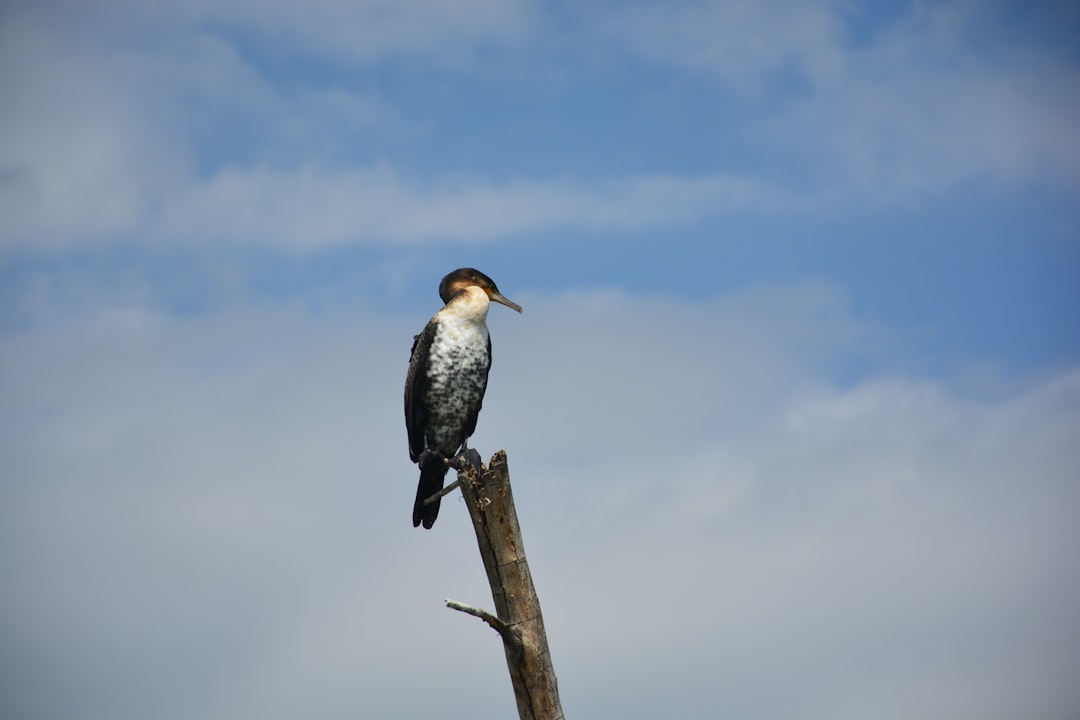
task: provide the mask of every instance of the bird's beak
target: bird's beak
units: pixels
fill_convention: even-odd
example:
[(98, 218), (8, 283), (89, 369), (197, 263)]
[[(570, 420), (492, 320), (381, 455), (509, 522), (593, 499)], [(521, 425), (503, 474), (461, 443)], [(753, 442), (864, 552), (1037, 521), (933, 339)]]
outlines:
[(508, 307), (522, 314), (522, 307), (497, 292), (489, 291), (490, 300)]

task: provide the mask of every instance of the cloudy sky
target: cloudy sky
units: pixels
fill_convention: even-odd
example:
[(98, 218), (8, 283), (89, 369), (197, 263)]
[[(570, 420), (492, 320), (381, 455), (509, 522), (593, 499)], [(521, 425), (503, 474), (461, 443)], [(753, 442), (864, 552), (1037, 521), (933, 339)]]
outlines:
[(482, 268), (526, 311), (491, 310), (496, 362), (474, 444), (487, 456), (504, 447), (568, 717), (725, 717), (740, 720), (1064, 720), (1080, 713), (1080, 176), (1080, 11), (1073, 2), (799, 0), (542, 3), (525, 0), (355, 0), (183, 2), (12, 0), (0, 8), (0, 715), (15, 720), (255, 720), (514, 716), (514, 703), (498, 637), (478, 621), (445, 609), (444, 598), (492, 607), (465, 508), (451, 496), (432, 532), (410, 527), (416, 473), (407, 456), (401, 394), (410, 340), (439, 306), (437, 281), (459, 265)]

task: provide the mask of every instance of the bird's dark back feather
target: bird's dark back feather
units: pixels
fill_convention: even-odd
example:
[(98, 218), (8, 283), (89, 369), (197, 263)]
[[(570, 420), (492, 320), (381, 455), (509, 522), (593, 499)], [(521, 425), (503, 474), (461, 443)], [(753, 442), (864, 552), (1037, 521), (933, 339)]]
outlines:
[(432, 318), (420, 334), (414, 337), (404, 396), (404, 407), (411, 461), (417, 462), (424, 449), (426, 428), (428, 419), (423, 399), (427, 392), (429, 382), (427, 368), (431, 345), (437, 328), (436, 322)]

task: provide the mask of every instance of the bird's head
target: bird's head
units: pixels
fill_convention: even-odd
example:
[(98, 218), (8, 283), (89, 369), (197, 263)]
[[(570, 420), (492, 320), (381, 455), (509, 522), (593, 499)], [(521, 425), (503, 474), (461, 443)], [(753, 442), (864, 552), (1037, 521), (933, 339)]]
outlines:
[(493, 280), (482, 272), (472, 268), (460, 268), (448, 274), (442, 279), (439, 289), (440, 296), (444, 303), (448, 303), (456, 295), (469, 287), (477, 287), (483, 290), (491, 301), (504, 305), (520, 313), (523, 311), (521, 307), (501, 294)]

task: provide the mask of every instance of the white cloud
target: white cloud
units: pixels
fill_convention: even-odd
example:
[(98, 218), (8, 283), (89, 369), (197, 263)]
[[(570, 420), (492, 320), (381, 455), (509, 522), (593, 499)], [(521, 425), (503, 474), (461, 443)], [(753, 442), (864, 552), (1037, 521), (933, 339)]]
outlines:
[(1080, 75), (1034, 44), (1004, 49), (975, 49), (974, 27), (979, 21), (978, 7), (961, 3), (963, 12), (952, 3), (930, 12), (918, 12), (883, 35), (871, 47), (850, 52), (843, 75), (819, 85), (817, 93), (779, 124), (789, 139), (807, 135), (818, 139), (848, 173), (856, 191), (888, 199), (937, 194), (964, 183), (989, 180), (1002, 185), (1019, 185), (1039, 181), (1080, 188), (1080, 141), (1072, 130), (1080, 121)]
[[(586, 23), (590, 47), (614, 40), (651, 60), (714, 75), (735, 93), (740, 112), (762, 112), (751, 139), (771, 147), (762, 167), (776, 167), (775, 151), (791, 169), (779, 183), (722, 168), (687, 174), (625, 170), (554, 176), (456, 174), (448, 168), (397, 168), (398, 158), (369, 148), (364, 161), (341, 150), (380, 132), (399, 139), (427, 121), (412, 117), (372, 83), (343, 81), (317, 87), (300, 80), (285, 82), (272, 70), (275, 60), (249, 51), (244, 33), (294, 58), (319, 57), (355, 71), (386, 55), (432, 56), (446, 63), (487, 42), (533, 42), (538, 19), (528, 3), (340, 2), (328, 0), (300, 7), (286, 3), (198, 3), (159, 7), (136, 2), (95, 3), (94, 8), (20, 6), (7, 9), (0, 45), (0, 210), (5, 218), (0, 247), (61, 249), (101, 241), (188, 243), (204, 238), (304, 252), (354, 242), (488, 240), (539, 230), (578, 228), (621, 231), (661, 227), (741, 210), (796, 211), (829, 198), (907, 198), (942, 192), (969, 181), (1078, 183), (1080, 100), (1075, 70), (1032, 42), (983, 47), (973, 40), (983, 11), (971, 3), (919, 4), (857, 47), (846, 34), (849, 6), (829, 2), (768, 5), (740, 2), (636, 5)], [(758, 95), (792, 76), (806, 87), (771, 111)]]
[(253, 2), (245, 1), (224, 4), (208, 2), (199, 4), (199, 20), (224, 22), (239, 31), (263, 33), (267, 39), (294, 45), (306, 53), (367, 60), (385, 54), (412, 52), (457, 55), (464, 48), (488, 41), (507, 41), (515, 38), (524, 30), (530, 14), (530, 3), (520, 0), (473, 0), (450, 4), (436, 0), (364, 0), (357, 2), (342, 0), (317, 0), (301, 8), (290, 2)]
[(166, 5), (132, 0), (103, 0), (90, 7), (75, 3), (55, 2), (12, 6), (10, 16), (45, 18), (54, 26), (69, 31), (79, 29), (138, 47), (140, 35), (158, 41), (208, 30), (257, 38), (301, 55), (363, 63), (383, 55), (403, 52), (439, 55), (451, 58), (480, 43), (516, 39), (531, 15), (531, 4), (526, 1), (465, 0), (451, 5), (435, 0), (314, 0), (301, 7), (286, 1), (231, 0), (227, 3), (198, 0), (189, 3)]
[(884, 199), (902, 199), (937, 194), (966, 183), (990, 180), (1008, 185), (1045, 181), (1080, 188), (1080, 141), (1073, 130), (1080, 122), (1080, 75), (1038, 37), (982, 38), (986, 21), (1002, 11), (991, 4), (965, 2), (913, 3), (867, 39), (848, 31), (848, 18), (873, 11), (835, 2), (763, 4), (739, 1), (717, 3), (646, 4), (628, 8), (606, 25), (615, 38), (648, 57), (708, 73), (745, 95), (762, 95), (777, 85), (793, 85), (782, 92), (790, 98), (780, 112), (759, 124), (795, 159), (803, 158), (819, 170), (812, 176), (843, 193)]
[(313, 250), (352, 243), (425, 242), (437, 239), (488, 241), (528, 232), (563, 227), (598, 229), (636, 230), (692, 220), (723, 213), (797, 207), (799, 202), (775, 187), (738, 178), (719, 176), (692, 178), (665, 176), (639, 176), (592, 184), (558, 180), (525, 180), (496, 183), (477, 177), (422, 182), (387, 168), (333, 170), (311, 167), (285, 171), (260, 167), (225, 169), (206, 182), (174, 196), (149, 232), (169, 244), (199, 237), (257, 244), (287, 250)]
[[(299, 6), (289, 3), (198, 3), (153, 7), (137, 2), (95, 3), (92, 10), (78, 7), (10, 6), (0, 32), (0, 210), (5, 217), (0, 246), (64, 249), (76, 244), (154, 234), (158, 209), (172, 206), (174, 197), (201, 193), (203, 153), (216, 154), (212, 168), (257, 161), (292, 165), (339, 157), (344, 140), (377, 124), (408, 125), (402, 117), (368, 92), (338, 86), (290, 87), (272, 82), (240, 49), (231, 33), (253, 33), (301, 55), (337, 58), (346, 64), (368, 61), (387, 52), (434, 53), (453, 59), (484, 40), (516, 35), (525, 7), (508, 3), (371, 2), (326, 1)], [(229, 169), (224, 169), (216, 187), (228, 183)], [(296, 182), (306, 181), (301, 167)]]
[[(163, 39), (152, 53), (130, 41), (108, 44), (111, 30), (98, 36), (73, 34), (62, 24), (19, 15), (6, 32), (0, 143), (4, 179), (0, 199), (7, 221), (0, 242), (8, 247), (64, 250), (81, 243), (123, 241), (188, 246), (225, 242), (291, 251), (312, 251), (351, 243), (424, 242), (443, 240), (488, 241), (526, 232), (566, 227), (629, 230), (660, 226), (738, 210), (770, 210), (797, 206), (799, 202), (782, 190), (757, 181), (720, 174), (685, 177), (657, 174), (619, 176), (587, 182), (570, 178), (491, 178), (448, 174), (433, 177), (400, 172), (388, 164), (358, 167), (338, 158), (342, 143), (373, 126), (408, 125), (409, 120), (374, 96), (340, 86), (292, 89), (275, 85), (222, 37), (176, 19), (182, 31)], [(200, 143), (221, 149), (213, 166), (201, 172)], [(124, 14), (103, 12), (95, 23), (108, 27)], [(125, 21), (133, 27), (150, 21), (136, 12)]]
[(129, 93), (132, 70), (121, 58), (79, 38), (63, 38), (34, 23), (11, 22), (0, 31), (0, 206), (5, 221), (0, 243), (7, 245), (75, 243), (131, 228), (140, 222), (153, 195), (169, 182), (171, 155), (159, 147), (142, 120), (137, 99)]
[(842, 6), (834, 1), (757, 3), (746, 0), (728, 0), (720, 2), (676, 2), (627, 4), (612, 15), (596, 20), (603, 31), (656, 60), (676, 63), (715, 74), (725, 82), (751, 94), (759, 91), (770, 77), (795, 69), (814, 78), (829, 77), (845, 63), (840, 43), (843, 36), (843, 19), (837, 11)]
[[(883, 372), (846, 388), (826, 380), (831, 364), (882, 332), (854, 320), (833, 292), (810, 286), (692, 304), (609, 292), (550, 298), (517, 293), (526, 315), (492, 312), (496, 364), (475, 443), (486, 452), (508, 448), (516, 495), (568, 713), (632, 718), (721, 706), (737, 717), (907, 717), (1068, 716), (1080, 703), (1069, 669), (1077, 666), (1076, 465), (1080, 436), (1080, 370), (1066, 370), (992, 403), (964, 398), (942, 383)], [(441, 607), (444, 596), (487, 605), (487, 591), (463, 509), (451, 498), (433, 532), (414, 531), (408, 520), (415, 473), (406, 456), (401, 417), (401, 386), (409, 341), (425, 318), (384, 317), (358, 306), (320, 314), (280, 306), (234, 308), (214, 317), (171, 319), (138, 310), (86, 309), (80, 319), (2, 338), (0, 561), (2, 701), (22, 715), (193, 718), (415, 716), (437, 712), (499, 718), (514, 708), (497, 639), (488, 629)]]

